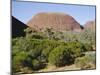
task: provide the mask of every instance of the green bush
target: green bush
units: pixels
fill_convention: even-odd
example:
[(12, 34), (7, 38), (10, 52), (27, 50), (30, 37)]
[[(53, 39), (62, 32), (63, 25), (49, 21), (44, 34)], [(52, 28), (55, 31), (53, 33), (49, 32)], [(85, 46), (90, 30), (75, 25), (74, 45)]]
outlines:
[(43, 68), (45, 68), (46, 64), (45, 64), (40, 61), (36, 59), (33, 59), (32, 62), (33, 68), (31, 69), (35, 70), (39, 70)]
[(31, 58), (34, 59), (41, 55), (42, 47), (38, 45), (39, 46), (37, 46), (33, 49), (31, 49), (28, 53)]
[(39, 65), (41, 65), (39, 61), (35, 59), (32, 61), (33, 69), (36, 70), (40, 69), (41, 66)]
[(83, 44), (79, 42), (68, 42), (67, 44), (67, 48), (70, 52), (71, 54), (72, 52), (72, 56), (76, 58), (77, 57), (81, 56), (85, 49)]
[(13, 68), (14, 72), (21, 71), (21, 70), (24, 66), (24, 61), (25, 61), (27, 57), (27, 53), (26, 53), (22, 51), (23, 52), (18, 53), (15, 57), (14, 55), (12, 62), (13, 62)]
[(57, 32), (53, 31), (50, 29), (49, 28), (46, 32), (42, 33), (44, 32), (39, 32), (33, 31), (29, 29), (29, 30), (26, 31), (26, 36), (24, 37), (13, 38), (12, 43), (12, 57), (13, 69), (15, 72), (24, 71), (22, 72), (27, 72), (28, 67), (29, 68), (33, 70), (38, 70), (46, 66), (44, 65), (49, 63), (58, 67), (60, 66), (69, 65), (73, 63), (76, 58), (81, 56), (84, 52), (92, 50), (92, 45), (94, 45), (95, 40), (94, 33), (92, 32), (88, 32), (86, 31), (81, 33), (71, 32)]
[(66, 64), (70, 64), (74, 63), (75, 58), (79, 57), (83, 54), (82, 50), (83, 46), (81, 43), (77, 42), (71, 42), (67, 43), (64, 47), (64, 45), (61, 45), (55, 48), (53, 48), (55, 49), (51, 51), (49, 55), (49, 59), (48, 57), (49, 63), (50, 63), (56, 66), (62, 66)]
[(76, 66), (82, 69), (91, 69), (95, 68), (95, 62), (94, 64), (95, 60), (95, 56), (93, 57), (89, 56), (85, 56), (83, 57), (77, 58), (75, 61)]
[(52, 49), (51, 47), (46, 47), (48, 48), (43, 49), (42, 54), (41, 54), (44, 60), (44, 61), (48, 62), (48, 57)]
[(49, 53), (49, 58), (48, 59), (50, 64), (58, 66), (61, 66), (65, 64), (64, 61), (65, 63), (64, 59), (66, 54), (65, 55), (65, 51), (64, 47), (60, 46), (51, 51), (50, 55)]
[(84, 46), (86, 51), (93, 51), (93, 48), (91, 44), (85, 43)]
[(81, 32), (79, 36), (81, 37), (78, 38), (80, 42), (90, 44), (91, 45), (95, 45), (96, 40), (96, 36), (95, 32), (89, 29), (85, 29), (82, 33)]

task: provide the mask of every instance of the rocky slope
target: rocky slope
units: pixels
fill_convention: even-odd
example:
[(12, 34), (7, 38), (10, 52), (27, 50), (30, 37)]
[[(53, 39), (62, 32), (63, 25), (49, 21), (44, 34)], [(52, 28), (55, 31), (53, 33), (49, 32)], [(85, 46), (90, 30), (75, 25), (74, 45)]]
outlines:
[(67, 31), (71, 30), (74, 31), (78, 31), (82, 30), (82, 28), (78, 22), (71, 16), (67, 14), (61, 13), (54, 13), (56, 12), (52, 13), (42, 12), (44, 13), (39, 13), (34, 16), (33, 17), (30, 21), (29, 19), (29, 22), (27, 24), (29, 27), (37, 31), (44, 31), (45, 29), (50, 28), (57, 31)]
[(86, 22), (86, 24), (84, 26), (85, 29), (90, 29), (94, 31), (95, 31), (96, 26), (95, 21), (90, 21)]

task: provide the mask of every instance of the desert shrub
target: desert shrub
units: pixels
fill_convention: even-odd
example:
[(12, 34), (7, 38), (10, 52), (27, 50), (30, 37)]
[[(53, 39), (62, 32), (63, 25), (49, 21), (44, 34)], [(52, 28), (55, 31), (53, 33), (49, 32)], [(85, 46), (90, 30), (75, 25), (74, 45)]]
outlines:
[(67, 31), (63, 32), (56, 32), (55, 34), (56, 36), (54, 37), (59, 39), (57, 40), (61, 40), (65, 42), (71, 42), (78, 41), (79, 36), (79, 32)]
[(20, 46), (21, 42), (20, 41), (24, 38), (20, 37), (21, 38), (18, 37), (14, 39), (12, 39), (12, 55), (18, 54), (16, 53), (20, 51)]
[(87, 43), (93, 45), (95, 45), (95, 41), (96, 43), (95, 38), (96, 40), (95, 36), (96, 36), (95, 32), (89, 29), (85, 29), (82, 33), (80, 33), (79, 41), (83, 43)]
[(31, 69), (36, 70), (37, 70), (41, 69), (45, 67), (45, 64), (40, 61), (36, 59), (33, 59), (32, 62), (33, 68)]
[(45, 31), (46, 34), (49, 39), (54, 39), (54, 33), (52, 29), (53, 28), (47, 28)]
[(18, 42), (19, 37), (12, 39), (12, 45), (16, 45), (17, 40)]
[(47, 38), (46, 34), (42, 32), (38, 32), (34, 30), (30, 29), (32, 28), (28, 28), (24, 30), (26, 33), (26, 38), (29, 38), (34, 39), (32, 38), (37, 39), (46, 39)]
[(95, 36), (96, 36), (95, 32), (89, 29), (84, 29), (84, 31), (80, 32), (67, 31), (60, 34), (57, 34), (55, 37), (59, 36), (59, 40), (65, 41), (68, 42), (72, 42), (77, 41), (85, 44), (85, 43), (93, 45), (95, 45), (96, 40), (94, 39), (96, 39)]
[(31, 40), (27, 40), (26, 38), (19, 38), (18, 40), (17, 38), (16, 44), (12, 44), (13, 46), (17, 46), (13, 48), (14, 51), (16, 47), (18, 51), (23, 51), (21, 50), (26, 51), (27, 51), (31, 49), (32, 48), (33, 48)]
[(68, 42), (67, 44), (67, 48), (72, 52), (72, 56), (76, 58), (77, 57), (81, 56), (82, 54), (85, 50), (84, 45), (82, 43), (78, 42)]
[(66, 48), (62, 46), (60, 46), (51, 51), (50, 55), (49, 53), (49, 59), (48, 57), (49, 63), (50, 63), (56, 66), (60, 66), (65, 65), (65, 61), (66, 62), (64, 59), (66, 55), (66, 51), (65, 53), (66, 49), (65, 51)]
[(13, 46), (12, 49), (12, 55), (13, 57), (17, 54), (19, 53), (19, 49), (18, 46)]
[(14, 55), (12, 62), (13, 62), (13, 67), (12, 67), (14, 71), (14, 72), (21, 71), (21, 70), (24, 66), (24, 61), (26, 60), (27, 56), (27, 54), (26, 53), (22, 51), (23, 52), (18, 53), (15, 57)]
[(87, 43), (85, 43), (84, 46), (86, 51), (92, 51), (93, 49), (92, 45)]
[[(49, 30), (46, 32), (47, 34), (48, 35), (44, 36), (45, 34), (37, 32), (34, 32), (29, 30), (26, 35), (26, 37), (22, 37), (14, 38), (12, 41), (12, 55), (13, 55), (12, 59), (14, 64), (13, 63), (13, 67), (15, 71), (15, 72), (20, 71), (27, 72), (26, 70), (29, 68), (34, 70), (38, 70), (46, 66), (44, 65), (49, 63), (58, 66), (56, 67), (61, 66), (68, 64), (67, 65), (74, 63), (74, 60), (78, 57), (80, 57), (83, 53), (84, 52), (91, 50), (91, 43), (86, 43), (89, 41), (91, 41), (85, 38), (86, 36), (89, 36), (84, 34), (84, 38), (82, 32), (82, 36), (78, 33), (73, 33), (72, 31), (70, 35), (70, 33), (66, 33), (68, 34), (61, 32), (63, 33), (58, 32), (60, 33), (56, 33), (53, 31)], [(82, 38), (80, 39), (82, 39), (80, 42), (79, 38), (79, 34)], [(54, 39), (57, 38), (59, 39)], [(83, 42), (84, 41), (86, 42)]]
[(41, 54), (44, 60), (44, 61), (48, 62), (48, 58), (50, 51), (51, 53), (52, 48), (50, 47), (46, 47), (48, 48), (43, 49), (42, 54)]
[(26, 74), (30, 73), (33, 73), (33, 70), (29, 67), (23, 67), (22, 69), (21, 67), (21, 72), (24, 74), (28, 73)]
[(83, 46), (84, 45), (78, 42), (68, 42), (68, 43), (64, 45), (60, 45), (55, 48), (53, 48), (55, 49), (51, 51), (48, 58), (49, 63), (50, 63), (57, 66), (62, 66), (66, 64), (68, 65), (74, 63), (75, 58), (80, 57), (83, 53), (84, 50), (81, 49), (84, 49)]
[(28, 56), (25, 60), (23, 64), (24, 66), (29, 67), (32, 69), (33, 69), (33, 63), (32, 65), (34, 59), (35, 60), (39, 60), (37, 61), (41, 62), (42, 65), (42, 63), (41, 60), (37, 59), (41, 56), (39, 56), (35, 58), (32, 58), (28, 53)]
[(33, 68), (34, 70), (38, 70), (40, 67), (40, 62), (38, 60), (34, 59), (32, 62)]
[(91, 61), (91, 63), (96, 64), (96, 60), (95, 56), (96, 58), (96, 53), (93, 51), (88, 51), (90, 52), (86, 52), (85, 55), (85, 56), (89, 58), (89, 61)]
[(75, 61), (76, 66), (81, 68), (82, 69), (91, 69), (95, 68), (95, 56), (91, 56), (87, 55), (86, 56), (77, 58)]
[(28, 52), (30, 57), (33, 59), (34, 59), (41, 55), (41, 52), (43, 48), (42, 45), (38, 45), (36, 46)]

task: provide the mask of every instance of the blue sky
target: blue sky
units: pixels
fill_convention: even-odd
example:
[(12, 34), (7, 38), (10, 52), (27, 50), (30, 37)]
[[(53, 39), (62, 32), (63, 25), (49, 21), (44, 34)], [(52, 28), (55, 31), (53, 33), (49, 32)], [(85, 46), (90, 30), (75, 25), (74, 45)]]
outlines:
[(12, 15), (21, 21), (25, 23), (26, 23), (36, 14), (40, 12), (59, 12), (63, 13), (68, 14), (74, 17), (76, 20), (77, 21), (82, 25), (86, 23), (86, 22), (90, 20), (94, 20), (95, 18), (95, 6), (90, 6), (76, 5), (62, 4), (57, 4), (43, 3), (29, 2), (24, 2), (16, 1), (12, 1)]

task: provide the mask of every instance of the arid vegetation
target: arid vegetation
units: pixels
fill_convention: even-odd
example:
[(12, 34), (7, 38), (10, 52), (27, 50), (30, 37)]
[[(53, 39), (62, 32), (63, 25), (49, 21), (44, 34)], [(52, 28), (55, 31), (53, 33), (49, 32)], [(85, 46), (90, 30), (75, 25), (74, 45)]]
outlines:
[[(26, 34), (25, 36), (21, 37), (17, 37), (12, 39), (12, 67), (13, 73), (31, 73), (38, 72), (43, 69), (47, 69), (47, 67), (51, 65), (51, 66), (55, 66), (56, 68), (60, 68), (66, 66), (70, 66), (74, 64), (74, 65), (80, 69), (94, 69), (95, 67), (95, 36), (95, 32), (91, 30), (87, 29), (81, 32), (66, 31), (66, 32), (53, 31), (52, 29), (47, 29), (43, 32), (40, 32), (34, 31), (29, 28), (28, 28), (24, 30)], [(46, 70), (42, 71), (45, 72), (46, 72)], [(90, 53), (94, 52), (93, 54)]]

